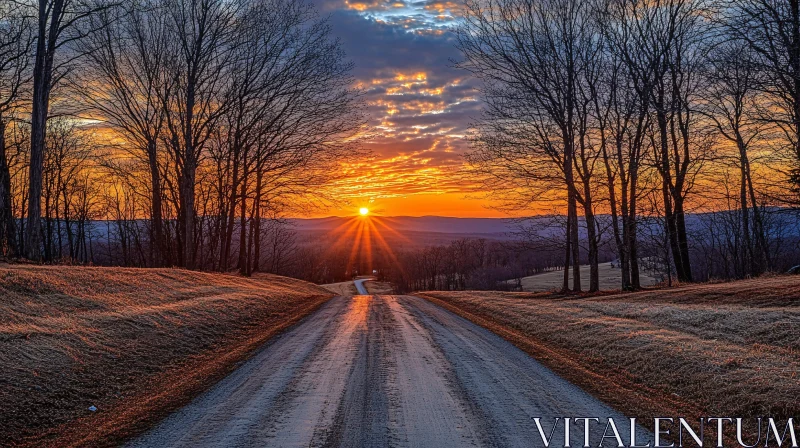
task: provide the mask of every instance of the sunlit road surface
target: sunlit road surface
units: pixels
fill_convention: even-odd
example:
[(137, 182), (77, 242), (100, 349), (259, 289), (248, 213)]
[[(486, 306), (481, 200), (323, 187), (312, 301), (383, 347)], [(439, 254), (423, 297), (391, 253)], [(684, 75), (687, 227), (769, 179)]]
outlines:
[[(600, 417), (601, 422), (590, 427), (591, 446), (598, 446), (607, 417), (613, 417), (625, 442), (629, 439), (629, 421), (586, 393), (556, 375), (500, 337), (416, 296), (360, 296), (336, 297), (292, 329), (269, 343), (256, 355), (220, 383), (129, 445), (137, 447), (296, 447), (321, 446), (374, 447), (396, 446), (433, 447), (498, 446), (520, 447), (543, 446), (534, 418), (541, 416), (545, 434), (549, 435), (555, 417)], [(571, 446), (584, 446), (582, 425), (571, 424)], [(550, 446), (564, 446), (563, 426), (559, 425)], [(650, 442), (649, 435), (639, 430), (638, 444)], [(603, 445), (616, 446), (612, 438)]]

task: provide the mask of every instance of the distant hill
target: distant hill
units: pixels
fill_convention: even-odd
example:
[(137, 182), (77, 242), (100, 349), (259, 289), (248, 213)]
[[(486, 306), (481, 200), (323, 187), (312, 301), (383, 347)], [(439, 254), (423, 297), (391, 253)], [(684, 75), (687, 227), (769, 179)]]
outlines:
[(311, 243), (326, 241), (347, 247), (351, 247), (358, 234), (358, 229), (362, 224), (371, 226), (376, 232), (370, 232), (369, 239), (377, 239), (370, 244), (373, 248), (388, 245), (394, 250), (412, 249), (429, 246), (444, 245), (461, 238), (479, 238), (498, 241), (515, 239), (512, 234), (513, 224), (508, 219), (490, 218), (460, 218), (431, 216), (415, 217), (402, 216), (390, 217), (371, 216), (366, 218), (360, 217), (331, 217), (311, 219), (291, 219), (294, 229), (300, 237), (300, 242)]
[[(406, 216), (388, 217), (373, 216), (366, 219), (376, 220), (401, 233), (410, 232), (440, 233), (449, 234), (471, 235), (480, 234), (498, 236), (509, 233), (513, 230), (513, 224), (509, 219), (495, 218), (464, 218), (429, 216), (415, 217)], [(352, 220), (357, 219), (365, 219), (360, 217), (325, 217), (327, 218), (304, 219), (292, 219), (291, 221), (298, 231), (333, 231)]]
[[(349, 229), (356, 228), (360, 220), (367, 219), (372, 220), (376, 228), (386, 243), (395, 248), (411, 248), (425, 246), (447, 244), (454, 240), (462, 238), (484, 238), (488, 240), (508, 241), (523, 238), (563, 238), (563, 217), (543, 216), (531, 217), (524, 221), (501, 218), (464, 218), (429, 216), (416, 217), (404, 216), (389, 217), (371, 216), (367, 218), (357, 217), (332, 217), (309, 219), (290, 219), (297, 233), (305, 238), (307, 242), (318, 241), (325, 238), (338, 240)], [(787, 209), (771, 208), (766, 210), (769, 214), (770, 232), (785, 238), (800, 238), (800, 222), (795, 211)], [(708, 232), (709, 220), (715, 215), (711, 213), (692, 213), (686, 215), (687, 229), (693, 238), (700, 238)], [(658, 234), (664, 224), (660, 220), (643, 218), (638, 225), (640, 237), (645, 238), (648, 233)], [(738, 219), (738, 215), (726, 217), (727, 213), (737, 215), (738, 211), (717, 212), (715, 220)], [(595, 216), (602, 228), (610, 227), (610, 215), (600, 215)], [(585, 229), (583, 225), (583, 217), (580, 217), (581, 226), (579, 231), (581, 238), (585, 238)]]

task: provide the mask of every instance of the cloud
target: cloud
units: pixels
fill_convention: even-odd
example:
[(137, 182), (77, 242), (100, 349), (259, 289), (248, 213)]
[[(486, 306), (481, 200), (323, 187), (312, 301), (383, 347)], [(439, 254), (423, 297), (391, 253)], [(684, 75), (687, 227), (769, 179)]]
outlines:
[[(407, 72), (411, 71), (454, 73), (453, 69), (448, 69), (449, 58), (458, 58), (454, 37), (450, 32), (435, 36), (416, 34), (403, 27), (403, 21), (409, 16), (374, 16), (362, 14), (355, 10), (335, 10), (330, 18), (334, 34), (342, 39), (349, 56), (357, 63), (357, 77), (366, 70), (372, 73), (384, 70)], [(428, 17), (416, 17), (420, 24), (431, 26), (435, 25)], [(400, 17), (396, 21), (393, 17)]]
[(453, 4), (433, 1), (410, 3), (390, 2), (371, 0), (344, 0), (340, 3), (326, 4), (334, 34), (340, 39), (349, 58), (355, 63), (354, 76), (365, 95), (372, 131), (364, 145), (373, 152), (373, 157), (342, 167), (348, 178), (335, 187), (343, 197), (389, 198), (419, 193), (452, 193), (462, 190), (462, 184), (454, 174), (463, 164), (462, 154), (469, 149), (465, 137), (470, 121), (481, 112), (474, 83), (465, 72), (453, 68), (451, 61), (460, 58), (451, 32)]
[(402, 1), (397, 1), (389, 0), (391, 1), (377, 0), (345, 0), (344, 3), (345, 8), (361, 12), (372, 11), (372, 12), (383, 11), (388, 11), (407, 8), (407, 5)]

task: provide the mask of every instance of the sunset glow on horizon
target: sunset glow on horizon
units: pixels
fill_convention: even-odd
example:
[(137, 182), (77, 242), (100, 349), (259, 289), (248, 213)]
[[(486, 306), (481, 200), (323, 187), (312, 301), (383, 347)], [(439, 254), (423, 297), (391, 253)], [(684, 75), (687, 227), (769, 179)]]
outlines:
[(363, 91), (369, 117), (368, 129), (361, 145), (371, 153), (367, 157), (341, 165), (342, 178), (329, 187), (342, 202), (314, 214), (320, 216), (348, 216), (353, 203), (378, 203), (383, 216), (410, 216), (433, 215), (471, 217), (505, 215), (486, 207), (490, 202), (467, 197), (476, 187), (467, 184), (457, 175), (464, 163), (463, 155), (468, 149), (467, 135), (470, 121), (481, 113), (475, 81), (449, 63), (459, 57), (450, 28), (457, 23), (459, 5), (451, 2), (377, 2), (370, 0), (331, 1), (322, 7), (330, 13), (334, 33), (340, 37), (348, 57), (353, 61), (356, 86)]

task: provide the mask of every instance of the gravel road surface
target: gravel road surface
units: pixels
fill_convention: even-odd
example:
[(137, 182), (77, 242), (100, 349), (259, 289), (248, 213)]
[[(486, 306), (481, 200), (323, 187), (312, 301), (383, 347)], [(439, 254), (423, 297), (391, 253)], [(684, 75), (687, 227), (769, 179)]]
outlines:
[[(523, 352), (496, 335), (423, 299), (409, 296), (358, 296), (334, 298), (312, 315), (270, 343), (220, 383), (128, 445), (132, 447), (244, 447), (261, 446), (290, 447), (327, 446), (366, 447), (462, 447), (475, 446), (524, 447), (545, 446), (533, 418), (540, 417), (545, 434), (549, 437), (555, 417), (599, 417), (601, 421), (590, 425), (591, 446), (597, 447), (609, 416), (613, 418), (626, 444), (629, 439), (629, 421), (580, 389), (557, 376)], [(583, 423), (570, 425), (571, 447), (584, 446)], [(564, 427), (559, 422), (550, 446), (564, 446)], [(651, 437), (637, 427), (637, 443), (645, 444)], [(605, 446), (616, 446), (615, 439), (605, 439)]]
[(364, 284), (365, 280), (366, 281), (370, 279), (359, 279), (354, 281), (354, 283), (359, 294), (365, 295), (369, 294)]

